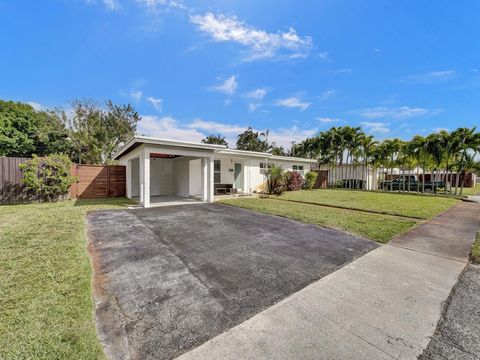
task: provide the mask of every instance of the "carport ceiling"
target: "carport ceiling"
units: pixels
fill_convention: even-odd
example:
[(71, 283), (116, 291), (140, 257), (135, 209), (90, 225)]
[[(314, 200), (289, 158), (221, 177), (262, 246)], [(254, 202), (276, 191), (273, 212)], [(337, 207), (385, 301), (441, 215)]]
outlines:
[(179, 157), (181, 157), (182, 156), (178, 155), (162, 154), (158, 153), (150, 153), (150, 158), (162, 158), (171, 159)]

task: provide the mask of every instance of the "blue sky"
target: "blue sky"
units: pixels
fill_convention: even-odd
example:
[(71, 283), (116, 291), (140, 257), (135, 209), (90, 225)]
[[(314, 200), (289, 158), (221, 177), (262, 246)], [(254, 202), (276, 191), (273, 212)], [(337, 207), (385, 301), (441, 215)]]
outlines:
[(360, 126), (380, 139), (394, 136), (405, 138), (443, 128), (449, 129), (480, 124), (480, 50), (479, 1), (424, 1), (354, 0), (284, 1), (232, 0), (227, 1), (159, 0), (0, 0), (0, 26), (2, 37), (0, 56), (0, 98), (34, 103), (42, 107), (60, 106), (68, 110), (73, 99), (88, 98), (101, 101), (110, 99), (118, 103), (131, 102), (143, 117), (138, 133), (155, 136), (197, 141), (209, 133), (222, 133), (234, 146), (235, 136), (249, 126), (259, 130), (270, 129), (270, 139), (285, 146), (333, 126), (347, 125)]

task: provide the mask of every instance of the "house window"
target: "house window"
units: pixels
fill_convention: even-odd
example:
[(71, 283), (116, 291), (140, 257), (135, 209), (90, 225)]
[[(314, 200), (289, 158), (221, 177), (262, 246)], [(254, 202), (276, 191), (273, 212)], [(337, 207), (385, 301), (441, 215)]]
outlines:
[(272, 163), (260, 162), (260, 174), (261, 174), (265, 175), (267, 172), (267, 168), (271, 168), (275, 165)]
[(214, 160), (214, 183), (217, 184), (221, 183), (221, 161), (219, 160)]
[(302, 165), (293, 165), (293, 171), (296, 172), (301, 173), (299, 174), (304, 175), (304, 166)]
[(266, 170), (267, 166), (266, 163), (262, 162), (260, 162), (260, 174), (264, 174), (262, 175), (266, 174)]

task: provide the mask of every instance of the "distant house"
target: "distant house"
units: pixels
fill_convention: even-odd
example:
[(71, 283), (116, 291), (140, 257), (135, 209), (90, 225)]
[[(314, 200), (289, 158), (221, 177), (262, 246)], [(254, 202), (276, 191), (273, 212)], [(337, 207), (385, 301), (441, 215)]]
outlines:
[(273, 164), (283, 167), (285, 170), (296, 171), (304, 174), (310, 170), (310, 165), (317, 160), (272, 155), (268, 153), (246, 151), (229, 149), (225, 146), (136, 136), (124, 145), (115, 156), (126, 168), (127, 197), (132, 198), (137, 198), (144, 207), (149, 207), (154, 203), (180, 198), (197, 198), (206, 202), (213, 202), (215, 195), (237, 193), (249, 194), (260, 190), (266, 179), (265, 172)]

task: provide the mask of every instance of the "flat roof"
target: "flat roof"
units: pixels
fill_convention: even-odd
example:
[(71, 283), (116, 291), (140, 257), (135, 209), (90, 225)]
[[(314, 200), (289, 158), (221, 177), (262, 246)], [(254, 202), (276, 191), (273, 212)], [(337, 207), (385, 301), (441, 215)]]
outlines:
[(178, 147), (182, 147), (203, 150), (210, 150), (213, 152), (224, 155), (235, 155), (257, 157), (288, 161), (309, 162), (317, 162), (317, 160), (294, 157), (272, 155), (271, 153), (249, 151), (233, 149), (229, 149), (224, 145), (218, 145), (176, 140), (157, 138), (142, 136), (134, 136), (114, 155), (114, 159), (118, 160), (119, 159), (140, 145), (144, 144), (155, 145), (160, 145)]

